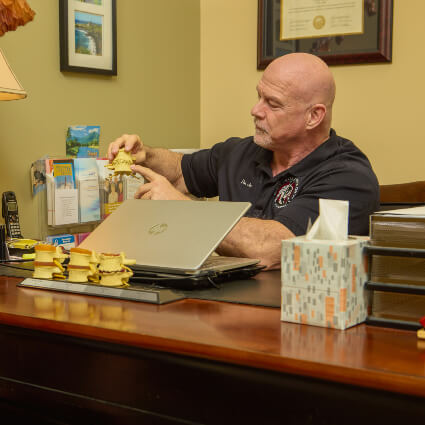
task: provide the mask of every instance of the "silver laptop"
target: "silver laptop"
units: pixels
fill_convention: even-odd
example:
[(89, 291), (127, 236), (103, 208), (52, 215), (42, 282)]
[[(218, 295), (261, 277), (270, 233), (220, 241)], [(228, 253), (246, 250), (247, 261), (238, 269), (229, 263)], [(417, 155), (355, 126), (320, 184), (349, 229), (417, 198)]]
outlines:
[(79, 247), (105, 253), (117, 253), (124, 252), (127, 258), (136, 260), (135, 270), (154, 272), (197, 276), (204, 275), (211, 271), (223, 271), (235, 269), (259, 263), (255, 259), (226, 257), (211, 255), (227, 234), (250, 207), (250, 202), (167, 201), (133, 200), (126, 201), (109, 216), (83, 241)]

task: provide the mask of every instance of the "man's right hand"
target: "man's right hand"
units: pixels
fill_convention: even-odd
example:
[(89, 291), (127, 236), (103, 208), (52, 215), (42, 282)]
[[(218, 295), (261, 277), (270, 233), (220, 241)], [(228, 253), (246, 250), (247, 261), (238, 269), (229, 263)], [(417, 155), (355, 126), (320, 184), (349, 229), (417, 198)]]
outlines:
[(124, 147), (125, 151), (130, 153), (134, 155), (136, 165), (137, 164), (143, 164), (146, 159), (146, 148), (138, 135), (131, 135), (125, 134), (109, 144), (107, 155), (110, 162), (113, 160), (118, 153), (119, 149)]
[(177, 189), (184, 194), (189, 193), (185, 184), (181, 168), (182, 154), (162, 148), (153, 148), (144, 145), (137, 134), (132, 135), (124, 134), (109, 145), (107, 154), (110, 162), (112, 162), (119, 151), (119, 149), (123, 148), (134, 156), (135, 164), (144, 166), (150, 169), (154, 172), (164, 177)]

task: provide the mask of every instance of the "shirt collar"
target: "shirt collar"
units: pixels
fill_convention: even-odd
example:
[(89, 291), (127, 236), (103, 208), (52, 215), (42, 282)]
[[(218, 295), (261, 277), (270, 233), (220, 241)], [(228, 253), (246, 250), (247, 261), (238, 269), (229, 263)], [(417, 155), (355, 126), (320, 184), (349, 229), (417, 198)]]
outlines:
[(270, 164), (272, 160), (273, 156), (273, 155), (272, 151), (268, 150), (257, 145), (257, 150), (254, 157), (254, 163), (259, 167), (263, 169), (269, 169), (270, 171)]
[(321, 163), (325, 161), (330, 157), (334, 155), (337, 148), (337, 138), (336, 133), (332, 128), (328, 139), (320, 145), (312, 152), (296, 164), (289, 169), (287, 171), (296, 176), (300, 177), (311, 172), (311, 170)]
[[(276, 176), (274, 177), (279, 179), (282, 175), (287, 174), (300, 177), (310, 172), (317, 164), (322, 162), (333, 155), (337, 148), (337, 136), (335, 130), (331, 128), (329, 138), (308, 155), (299, 162)], [(258, 167), (271, 175), (271, 171), (270, 165), (273, 155), (272, 151), (259, 147), (255, 155), (254, 160)]]

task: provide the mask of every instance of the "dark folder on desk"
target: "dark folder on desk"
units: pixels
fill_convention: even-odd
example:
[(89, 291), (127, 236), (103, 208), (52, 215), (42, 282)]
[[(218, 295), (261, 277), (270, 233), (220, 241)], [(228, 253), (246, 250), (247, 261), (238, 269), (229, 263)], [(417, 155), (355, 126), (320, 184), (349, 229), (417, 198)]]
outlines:
[(250, 203), (246, 202), (169, 201), (127, 200), (90, 234), (79, 247), (106, 253), (115, 253), (124, 252), (127, 258), (136, 259), (136, 265), (132, 267), (136, 277), (165, 278), (161, 281), (177, 281), (179, 276), (188, 277), (217, 276), (221, 274), (226, 278), (231, 277), (231, 271), (237, 271), (240, 278), (246, 270), (245, 276), (253, 275), (260, 269), (255, 266), (259, 260), (243, 258), (224, 257), (211, 255), (223, 239), (250, 207)]

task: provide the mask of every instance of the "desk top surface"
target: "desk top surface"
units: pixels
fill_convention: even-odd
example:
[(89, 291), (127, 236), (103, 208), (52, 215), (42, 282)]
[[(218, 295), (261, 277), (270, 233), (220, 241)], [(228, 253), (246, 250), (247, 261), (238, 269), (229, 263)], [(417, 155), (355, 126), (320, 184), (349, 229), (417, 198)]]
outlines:
[[(16, 287), (21, 278), (0, 277), (0, 324), (5, 324), (112, 343), (199, 357), (258, 368), (265, 369), (425, 397), (425, 345), (421, 347), (415, 332), (372, 327), (361, 325), (342, 331), (312, 326), (280, 322), (280, 309), (210, 301), (187, 299), (160, 306), (142, 303)], [(265, 290), (275, 285), (280, 286), (280, 272), (264, 272), (255, 278), (264, 283)]]

